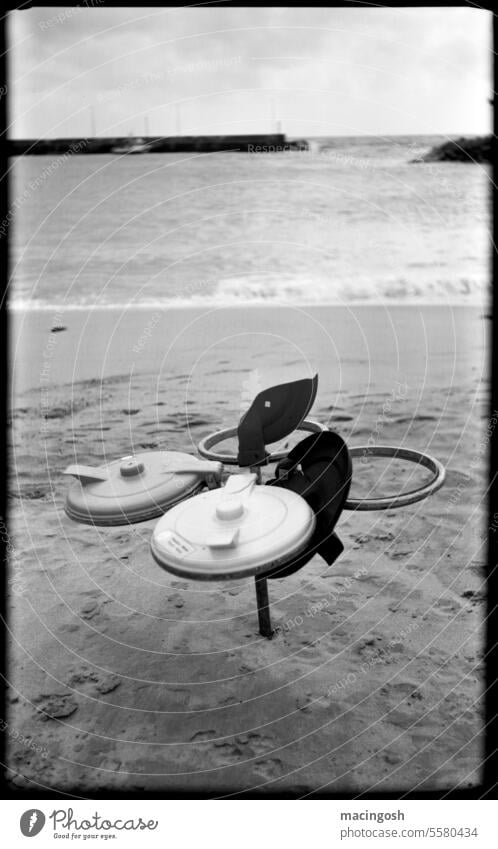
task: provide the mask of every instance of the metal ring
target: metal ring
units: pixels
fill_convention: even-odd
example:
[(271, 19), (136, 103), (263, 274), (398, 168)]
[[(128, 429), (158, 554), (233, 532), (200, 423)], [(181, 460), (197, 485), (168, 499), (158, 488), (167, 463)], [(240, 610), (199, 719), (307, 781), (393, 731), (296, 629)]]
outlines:
[(421, 465), (433, 472), (434, 478), (428, 483), (421, 487), (396, 496), (388, 496), (379, 498), (349, 499), (345, 502), (344, 509), (365, 511), (380, 510), (402, 507), (419, 501), (433, 494), (443, 485), (446, 473), (443, 465), (433, 457), (414, 450), (387, 446), (358, 446), (349, 449), (350, 457), (392, 457), (396, 459), (405, 460)]
[[(214, 446), (228, 438), (237, 436), (238, 428), (233, 427), (218, 431), (204, 438), (197, 446), (199, 454), (206, 459), (217, 461), (227, 465), (238, 465), (237, 458), (235, 455), (223, 454), (209, 450)], [(326, 431), (327, 427), (317, 422), (309, 420), (304, 420), (296, 430), (314, 433), (318, 433)], [(287, 457), (288, 452), (284, 451), (270, 454), (267, 461), (269, 463), (278, 462)]]
[[(433, 494), (442, 487), (446, 474), (444, 466), (437, 460), (429, 455), (410, 449), (388, 446), (358, 446), (349, 448), (350, 457), (390, 457), (401, 460), (406, 460), (425, 467), (433, 473), (433, 479), (421, 487), (399, 495), (375, 498), (347, 499), (343, 509), (363, 511), (383, 510), (403, 507), (417, 502)], [(237, 436), (237, 426), (218, 431), (204, 438), (198, 445), (198, 453), (207, 459), (214, 460), (227, 465), (237, 465), (237, 456), (211, 451), (212, 447), (229, 438)], [(326, 426), (311, 420), (304, 420), (297, 429), (303, 431), (314, 433), (319, 433), (329, 430)], [(287, 457), (287, 451), (269, 454), (268, 463), (277, 462)]]

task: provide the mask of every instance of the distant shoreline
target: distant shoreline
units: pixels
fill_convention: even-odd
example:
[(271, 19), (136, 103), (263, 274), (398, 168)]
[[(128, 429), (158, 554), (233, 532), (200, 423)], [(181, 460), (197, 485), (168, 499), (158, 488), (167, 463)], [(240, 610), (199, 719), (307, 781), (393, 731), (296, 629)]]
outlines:
[(13, 156), (40, 155), (52, 154), (63, 155), (103, 154), (130, 155), (156, 153), (171, 153), (252, 152), (275, 152), (309, 147), (307, 141), (289, 141), (283, 133), (261, 134), (174, 136), (83, 137), (48, 139), (21, 139), (8, 141), (8, 155)]
[[(352, 143), (375, 139), (388, 141), (394, 139), (432, 139), (436, 142), (434, 150), (451, 148), (464, 151), (467, 145), (489, 144), (490, 135), (460, 134), (415, 134), (332, 136), (288, 136), (283, 133), (259, 133), (231, 135), (153, 136), (66, 137), (33, 139), (7, 139), (8, 156), (109, 154), (122, 155), (152, 153), (211, 153), (218, 152), (271, 153), (300, 151), (309, 152), (310, 145), (348, 141)], [(413, 161), (425, 161), (421, 156)], [(434, 151), (428, 150), (427, 155), (431, 155)]]

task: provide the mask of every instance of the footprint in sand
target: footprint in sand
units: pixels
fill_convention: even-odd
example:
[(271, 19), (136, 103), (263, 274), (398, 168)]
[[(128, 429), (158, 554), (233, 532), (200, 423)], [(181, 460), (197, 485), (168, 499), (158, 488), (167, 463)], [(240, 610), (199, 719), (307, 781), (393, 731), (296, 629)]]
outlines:
[(221, 742), (222, 741), (213, 744), (214, 748), (214, 752), (216, 760), (220, 760), (226, 764), (233, 765), (241, 760), (245, 760), (244, 753), (241, 747), (236, 744), (227, 741)]
[(60, 626), (58, 630), (60, 634), (61, 633), (73, 633), (79, 631), (80, 627), (79, 625), (70, 623), (70, 624)]
[(402, 558), (409, 557), (415, 552), (409, 549), (403, 548), (391, 549), (386, 551), (386, 553), (389, 558), (394, 560)]
[(312, 704), (314, 697), (312, 693), (306, 693), (305, 695), (297, 698), (295, 703), (298, 710), (303, 713), (311, 713), (312, 709)]
[(420, 423), (430, 421), (436, 421), (436, 417), (431, 415), (414, 415), (416, 416), (403, 417), (399, 417), (393, 420), (393, 424), (409, 424), (413, 423), (414, 425)]
[(375, 540), (384, 541), (391, 541), (395, 539), (395, 534), (389, 531), (378, 531), (371, 534), (371, 538)]
[(99, 769), (105, 770), (108, 772), (112, 772), (117, 773), (121, 772), (122, 762), (115, 758), (109, 757), (102, 760), (99, 764)]
[(486, 599), (485, 593), (479, 591), (467, 590), (462, 593), (462, 597), (470, 602), (473, 606), (483, 604)]
[(281, 777), (283, 773), (283, 765), (281, 760), (277, 758), (271, 758), (266, 760), (257, 762), (254, 768), (256, 773), (259, 774), (268, 780), (276, 779)]
[(399, 765), (403, 762), (401, 756), (387, 752), (383, 757), (384, 760), (388, 765), (393, 766)]
[(445, 486), (446, 490), (450, 488), (467, 486), (471, 483), (474, 483), (474, 478), (456, 469), (446, 468)]
[(446, 615), (455, 614), (462, 611), (463, 608), (459, 601), (447, 599), (439, 599), (434, 606), (435, 611), (441, 615)]
[(38, 717), (44, 721), (52, 719), (64, 719), (70, 716), (77, 710), (78, 704), (72, 695), (52, 693), (53, 694), (42, 694), (32, 700), (37, 707)]
[(235, 738), (235, 741), (239, 746), (244, 747), (248, 757), (266, 754), (274, 746), (274, 742), (268, 737), (255, 732), (250, 732), (245, 735), (240, 735)]
[(199, 732), (191, 739), (200, 742), (208, 742), (212, 739), (213, 754), (216, 759), (228, 764), (232, 765), (238, 762), (255, 759), (253, 758), (264, 755), (273, 747), (272, 741), (268, 738), (255, 732), (250, 732), (245, 735), (239, 735), (229, 740), (220, 740), (216, 741), (217, 732), (213, 731), (208, 731), (204, 732)]
[(391, 541), (395, 539), (395, 537), (393, 533), (389, 531), (378, 531), (374, 533), (369, 533), (353, 535), (353, 540), (360, 546), (371, 542), (372, 540), (377, 541)]
[(130, 620), (138, 615), (137, 612), (131, 609), (113, 598), (109, 598), (103, 600), (96, 613), (101, 613), (105, 619), (121, 619), (126, 618)]
[(240, 704), (241, 700), (231, 695), (219, 700), (219, 702), (218, 702), (220, 706), (230, 706), (236, 704)]
[(216, 739), (218, 733), (214, 730), (203, 731), (197, 732), (190, 738), (190, 742), (210, 742)]
[(388, 692), (396, 697), (399, 702), (402, 702), (406, 699), (408, 703), (415, 701), (420, 701), (424, 698), (418, 687), (417, 682), (403, 682), (398, 684), (390, 684), (386, 685)]
[(68, 681), (68, 685), (74, 688), (82, 687), (89, 687), (91, 693), (98, 694), (107, 694), (117, 689), (121, 682), (119, 677), (111, 673), (107, 673), (92, 669), (88, 667), (82, 667), (72, 673)]
[(80, 610), (80, 614), (79, 614), (82, 619), (89, 620), (93, 619), (100, 611), (101, 607), (100, 602), (95, 600), (91, 600), (86, 603)]

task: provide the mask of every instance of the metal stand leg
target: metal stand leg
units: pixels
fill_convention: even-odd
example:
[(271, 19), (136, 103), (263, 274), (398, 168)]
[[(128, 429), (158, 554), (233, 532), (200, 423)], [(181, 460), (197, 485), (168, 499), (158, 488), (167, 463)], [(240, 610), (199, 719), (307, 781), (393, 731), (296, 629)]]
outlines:
[(271, 620), (268, 593), (267, 579), (263, 578), (259, 578), (255, 577), (257, 605), (258, 609), (259, 629), (261, 635), (270, 639), (271, 639), (274, 633), (271, 624)]

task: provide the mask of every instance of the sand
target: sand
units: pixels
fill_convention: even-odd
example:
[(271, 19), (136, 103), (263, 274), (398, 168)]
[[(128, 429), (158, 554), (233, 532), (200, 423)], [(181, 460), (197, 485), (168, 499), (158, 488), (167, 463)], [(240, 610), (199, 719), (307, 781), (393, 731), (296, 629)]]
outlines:
[[(34, 796), (44, 788), (85, 797), (101, 791), (201, 792), (214, 797), (237, 794), (401, 792), (475, 786), (481, 779), (483, 711), (484, 496), (487, 440), (486, 321), (478, 308), (357, 307), (329, 309), (190, 310), (117, 312), (16, 313), (11, 341), (15, 352), (12, 418), (10, 537), (13, 550), (9, 582), (10, 625), (9, 704), (7, 727), (9, 780)], [(343, 514), (337, 528), (346, 550), (330, 569), (318, 556), (292, 578), (269, 582), (275, 638), (269, 642), (258, 634), (253, 580), (208, 584), (180, 580), (160, 569), (150, 557), (148, 544), (155, 522), (109, 529), (74, 524), (62, 511), (68, 482), (61, 472), (71, 462), (99, 464), (139, 449), (192, 450), (203, 435), (236, 422), (253, 388), (311, 373), (317, 368), (321, 385), (311, 416), (337, 430), (352, 445), (375, 443), (404, 445), (433, 454), (447, 466), (447, 481), (440, 493), (407, 509)], [(352, 493), (364, 495), (394, 491), (422, 483), (428, 476), (406, 463), (355, 463)], [(54, 322), (68, 329), (51, 334)]]

